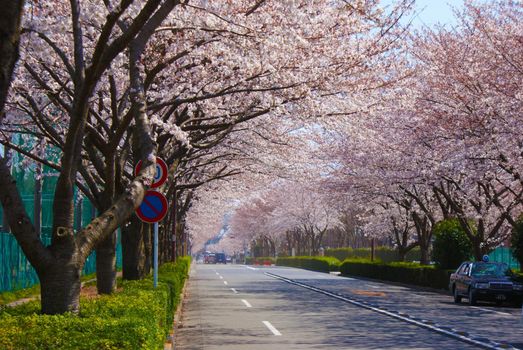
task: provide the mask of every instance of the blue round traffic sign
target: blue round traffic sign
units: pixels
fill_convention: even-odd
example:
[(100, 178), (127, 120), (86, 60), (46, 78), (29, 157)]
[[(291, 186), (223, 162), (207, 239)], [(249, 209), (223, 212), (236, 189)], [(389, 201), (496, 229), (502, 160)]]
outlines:
[(162, 220), (167, 213), (168, 205), (166, 197), (162, 193), (155, 191), (150, 190), (147, 191), (141, 204), (136, 211), (137, 216), (143, 221), (149, 223), (154, 223)]

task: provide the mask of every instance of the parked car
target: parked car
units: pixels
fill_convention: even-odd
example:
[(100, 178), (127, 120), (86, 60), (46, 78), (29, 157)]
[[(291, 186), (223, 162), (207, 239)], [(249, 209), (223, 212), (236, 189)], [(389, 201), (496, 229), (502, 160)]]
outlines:
[(515, 303), (520, 305), (523, 299), (523, 282), (517, 279), (516, 275), (511, 271), (507, 264), (495, 262), (463, 262), (457, 270), (450, 276), (449, 289), (453, 293), (455, 303), (460, 303), (463, 297), (467, 298), (470, 305), (476, 305), (478, 300), (493, 301), (499, 305), (506, 301)]
[(226, 264), (226, 257), (224, 253), (216, 253), (215, 256), (215, 263), (221, 263)]

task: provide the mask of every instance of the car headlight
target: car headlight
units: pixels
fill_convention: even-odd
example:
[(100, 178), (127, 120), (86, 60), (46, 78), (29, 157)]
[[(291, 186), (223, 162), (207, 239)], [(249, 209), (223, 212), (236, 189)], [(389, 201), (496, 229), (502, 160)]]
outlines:
[(475, 284), (475, 288), (482, 289), (488, 289), (489, 287), (489, 283), (483, 283), (479, 282)]
[(523, 285), (521, 284), (513, 284), (513, 290), (517, 290), (519, 291), (523, 290)]

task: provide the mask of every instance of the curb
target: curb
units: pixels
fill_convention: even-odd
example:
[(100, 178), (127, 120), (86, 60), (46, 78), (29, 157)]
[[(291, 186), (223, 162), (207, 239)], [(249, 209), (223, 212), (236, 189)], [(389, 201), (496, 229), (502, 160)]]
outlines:
[(180, 294), (180, 298), (179, 303), (174, 315), (173, 324), (170, 331), (166, 341), (164, 344), (164, 350), (173, 350), (176, 348), (175, 341), (176, 336), (175, 331), (180, 323), (181, 315), (182, 315), (183, 303), (186, 296), (186, 292), (189, 278), (190, 278), (190, 274), (192, 267), (192, 262), (191, 264), (188, 273), (187, 277), (184, 282), (184, 285)]

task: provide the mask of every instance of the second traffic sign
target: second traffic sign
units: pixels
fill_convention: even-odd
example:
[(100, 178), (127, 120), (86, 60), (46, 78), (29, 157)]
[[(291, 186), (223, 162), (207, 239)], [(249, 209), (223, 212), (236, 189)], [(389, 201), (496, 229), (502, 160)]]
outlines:
[[(160, 158), (156, 158), (156, 170), (155, 174), (151, 188), (155, 188), (159, 187), (165, 182), (167, 178), (168, 172), (167, 164)], [(137, 164), (135, 168), (135, 172), (134, 175), (137, 176), (141, 169), (142, 163), (141, 159)]]

